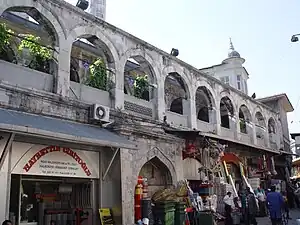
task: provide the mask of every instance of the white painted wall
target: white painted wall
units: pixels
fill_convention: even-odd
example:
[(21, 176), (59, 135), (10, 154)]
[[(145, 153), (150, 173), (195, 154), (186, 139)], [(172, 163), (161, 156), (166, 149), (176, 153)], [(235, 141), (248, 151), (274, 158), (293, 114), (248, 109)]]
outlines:
[[(229, 85), (240, 91), (246, 94), (248, 94), (248, 88), (247, 83), (248, 79), (248, 75), (245, 69), (241, 60), (242, 59), (231, 58), (233, 59), (227, 59), (221, 64), (213, 66), (208, 68), (200, 69), (201, 71), (218, 79), (221, 80), (222, 77), (229, 77)], [(237, 75), (241, 75), (241, 89), (239, 90), (238, 88), (237, 79)]]

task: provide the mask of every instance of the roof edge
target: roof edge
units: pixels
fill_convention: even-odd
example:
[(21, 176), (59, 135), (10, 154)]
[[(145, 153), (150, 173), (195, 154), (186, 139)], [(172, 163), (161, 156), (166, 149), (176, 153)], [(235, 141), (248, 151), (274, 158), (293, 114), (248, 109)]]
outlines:
[(282, 93), (280, 94), (274, 95), (261, 98), (256, 99), (256, 100), (261, 102), (265, 102), (273, 100), (282, 99), (285, 101), (286, 105), (285, 110), (286, 112), (290, 112), (294, 111), (294, 108), (288, 97), (286, 93)]

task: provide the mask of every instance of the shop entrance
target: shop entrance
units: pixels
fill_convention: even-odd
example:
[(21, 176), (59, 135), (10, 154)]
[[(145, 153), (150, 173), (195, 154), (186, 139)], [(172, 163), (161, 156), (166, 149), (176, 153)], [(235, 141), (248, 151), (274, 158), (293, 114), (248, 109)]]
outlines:
[(93, 203), (92, 190), (92, 184), (94, 181), (90, 179), (82, 179), (54, 177), (30, 176), (12, 175), (11, 180), (10, 207), (10, 211), (9, 216), (13, 223), (17, 225), (89, 225), (93, 224), (93, 212), (92, 207)]

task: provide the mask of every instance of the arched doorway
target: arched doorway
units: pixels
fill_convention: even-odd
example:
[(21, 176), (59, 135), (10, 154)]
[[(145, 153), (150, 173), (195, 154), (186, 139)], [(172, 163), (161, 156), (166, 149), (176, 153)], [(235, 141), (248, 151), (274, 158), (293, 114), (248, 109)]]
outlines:
[(172, 185), (172, 178), (171, 173), (168, 168), (159, 158), (155, 156), (155, 157), (150, 160), (144, 164), (140, 171), (139, 176), (142, 176), (143, 178), (147, 178), (149, 191), (149, 196), (151, 196), (157, 191), (161, 189), (166, 188)]
[[(236, 154), (232, 153), (225, 153), (223, 157), (221, 158), (221, 162), (223, 162), (225, 166), (226, 165), (228, 173), (229, 174), (231, 175), (233, 182), (233, 184), (238, 192), (243, 186), (243, 179), (242, 174), (243, 174), (245, 170), (243, 164), (241, 160)], [(241, 166), (242, 168), (243, 171), (241, 171)]]

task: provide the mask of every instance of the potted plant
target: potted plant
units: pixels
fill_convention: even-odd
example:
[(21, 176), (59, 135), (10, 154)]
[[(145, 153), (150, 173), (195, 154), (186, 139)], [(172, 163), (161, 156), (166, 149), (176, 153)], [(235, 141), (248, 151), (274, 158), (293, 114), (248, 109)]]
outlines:
[(10, 43), (13, 32), (7, 28), (6, 24), (2, 23), (0, 25), (0, 59), (10, 62), (12, 62), (15, 60), (14, 53), (11, 47), (11, 43)]
[(101, 58), (98, 58), (94, 63), (89, 66), (90, 73), (90, 77), (87, 79), (86, 84), (89, 86), (102, 90), (107, 90), (107, 85), (108, 79), (107, 74), (107, 70), (105, 66), (105, 64)]
[(19, 53), (22, 59), (29, 62), (24, 64), (28, 64), (30, 68), (43, 72), (48, 73), (50, 72), (50, 61), (52, 57), (52, 50), (49, 48), (41, 45), (40, 37), (35, 36), (31, 34), (25, 34), (27, 35), (22, 35), (22, 40), (18, 48)]
[(149, 87), (148, 76), (146, 75), (139, 75), (141, 76), (136, 76), (134, 84), (134, 96), (138, 98), (143, 99), (147, 101), (149, 101)]

